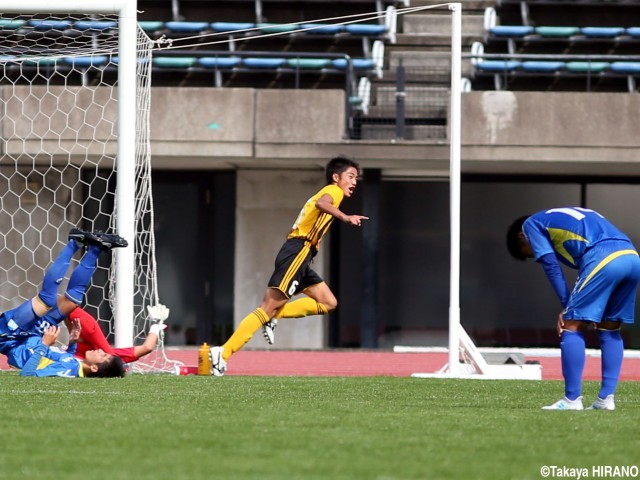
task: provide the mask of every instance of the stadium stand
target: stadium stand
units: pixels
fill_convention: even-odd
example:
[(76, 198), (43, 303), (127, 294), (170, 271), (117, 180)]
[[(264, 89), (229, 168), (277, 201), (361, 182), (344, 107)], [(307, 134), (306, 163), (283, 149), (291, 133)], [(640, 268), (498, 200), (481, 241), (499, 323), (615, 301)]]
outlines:
[(581, 0), (566, 2), (547, 0), (532, 0), (522, 1), (502, 0), (495, 6), (487, 7), (484, 12), (483, 25), (484, 32), (482, 42), (472, 45), (473, 85), (475, 89), (545, 90), (636, 91), (640, 57), (640, 39), (637, 22), (640, 5), (636, 2), (619, 1)]

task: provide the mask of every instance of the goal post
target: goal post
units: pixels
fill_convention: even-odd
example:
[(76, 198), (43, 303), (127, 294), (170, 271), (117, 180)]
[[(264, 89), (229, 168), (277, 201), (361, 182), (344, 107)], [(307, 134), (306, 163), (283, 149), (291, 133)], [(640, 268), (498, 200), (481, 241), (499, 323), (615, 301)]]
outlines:
[[(0, 308), (6, 309), (33, 296), (41, 281), (43, 272), (65, 242), (69, 229), (75, 225), (88, 230), (114, 230), (129, 242), (129, 248), (113, 250), (111, 261), (100, 265), (87, 292), (87, 309), (107, 327), (117, 348), (140, 343), (148, 331), (146, 307), (158, 302), (153, 225), (149, 132), (151, 53), (153, 44), (137, 24), (137, 2), (133, 0), (0, 0), (0, 108), (4, 112), (0, 124), (0, 216), (4, 222), (0, 236), (0, 279), (4, 286), (0, 298)], [(161, 342), (158, 351), (133, 367), (137, 371), (172, 371), (175, 364), (167, 359)]]

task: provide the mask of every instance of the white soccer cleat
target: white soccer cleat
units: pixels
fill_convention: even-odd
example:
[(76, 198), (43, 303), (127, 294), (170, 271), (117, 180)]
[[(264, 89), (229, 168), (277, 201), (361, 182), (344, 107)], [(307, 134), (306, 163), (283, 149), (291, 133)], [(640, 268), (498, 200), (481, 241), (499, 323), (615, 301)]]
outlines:
[(226, 371), (227, 367), (227, 363), (223, 358), (223, 347), (219, 346), (217, 347), (211, 347), (209, 353), (211, 364), (211, 375), (214, 376), (220, 377), (224, 375)]
[(265, 339), (268, 344), (273, 345), (275, 340), (275, 335), (274, 331), (278, 324), (278, 320), (274, 318), (262, 326), (263, 334)]
[(614, 394), (610, 394), (604, 399), (598, 398), (591, 406), (586, 409), (588, 410), (615, 410)]
[(583, 397), (581, 396), (572, 401), (565, 397), (551, 405), (542, 407), (543, 410), (582, 410), (584, 409), (582, 401)]

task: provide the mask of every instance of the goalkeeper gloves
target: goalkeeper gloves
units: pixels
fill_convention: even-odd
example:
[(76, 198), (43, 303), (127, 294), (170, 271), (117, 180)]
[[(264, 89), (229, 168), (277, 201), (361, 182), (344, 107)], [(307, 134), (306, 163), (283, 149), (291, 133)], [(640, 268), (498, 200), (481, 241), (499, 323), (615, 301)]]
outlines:
[(158, 304), (151, 306), (147, 306), (148, 316), (149, 319), (152, 324), (149, 330), (149, 333), (153, 333), (159, 336), (162, 331), (168, 326), (163, 323), (168, 318), (170, 310), (164, 305)]

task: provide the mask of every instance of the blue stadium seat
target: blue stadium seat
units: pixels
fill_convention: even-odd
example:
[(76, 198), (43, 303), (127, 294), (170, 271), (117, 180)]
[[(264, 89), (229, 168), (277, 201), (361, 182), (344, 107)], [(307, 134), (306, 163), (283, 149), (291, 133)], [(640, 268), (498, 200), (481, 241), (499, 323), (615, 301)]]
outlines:
[(176, 33), (197, 33), (201, 32), (209, 27), (209, 22), (181, 21), (170, 21), (165, 23), (165, 27), (170, 31)]
[(625, 29), (622, 27), (581, 27), (580, 32), (587, 37), (596, 38), (614, 38), (621, 35), (625, 34)]
[(305, 33), (313, 35), (313, 34), (326, 35), (336, 35), (344, 31), (344, 25), (337, 25), (321, 23), (308, 23), (304, 24), (301, 24), (300, 27)]
[[(355, 70), (370, 70), (375, 68), (375, 63), (372, 59), (362, 58), (353, 58), (352, 61), (352, 65)], [(331, 61), (333, 67), (340, 70), (346, 70), (348, 64), (346, 59), (335, 59)]]
[(215, 22), (211, 24), (211, 28), (216, 32), (231, 32), (241, 30), (247, 30), (255, 28), (257, 26), (253, 23), (243, 22)]
[(64, 62), (74, 67), (80, 68), (84, 68), (105, 66), (108, 62), (108, 56), (99, 55), (93, 56), (69, 57), (63, 58)]
[(476, 64), (475, 67), (479, 70), (487, 72), (502, 72), (511, 71), (517, 69), (521, 64), (521, 62), (512, 60), (485, 60)]
[(499, 25), (489, 29), (489, 33), (494, 36), (503, 37), (523, 37), (531, 34), (534, 32), (534, 28), (531, 26), (513, 26)]
[(640, 62), (612, 62), (609, 67), (612, 72), (623, 74), (640, 74)]
[(353, 35), (370, 36), (377, 36), (384, 35), (387, 30), (386, 26), (379, 24), (362, 24), (357, 23), (345, 25), (345, 31)]
[(559, 71), (565, 68), (565, 63), (561, 61), (525, 61), (521, 63), (521, 69), (526, 72), (538, 72), (536, 73), (554, 72)]
[(73, 24), (76, 29), (84, 31), (89, 30), (103, 31), (112, 29), (118, 26), (116, 21), (109, 21), (87, 20), (83, 20), (81, 21), (77, 21)]
[(640, 38), (640, 27), (630, 27), (626, 29), (626, 33), (631, 36), (635, 38)]
[(198, 59), (198, 64), (204, 68), (223, 69), (231, 69), (240, 65), (241, 59), (237, 57), (203, 57)]
[(33, 27), (37, 30), (61, 30), (61, 31), (69, 29), (71, 26), (71, 22), (66, 20), (44, 19), (40, 19), (38, 20), (34, 19), (28, 21), (29, 25)]
[(242, 63), (245, 67), (255, 69), (274, 69), (279, 68), (286, 64), (286, 59), (282, 58), (267, 58), (252, 57), (248, 58), (243, 58)]

